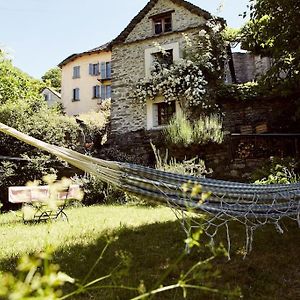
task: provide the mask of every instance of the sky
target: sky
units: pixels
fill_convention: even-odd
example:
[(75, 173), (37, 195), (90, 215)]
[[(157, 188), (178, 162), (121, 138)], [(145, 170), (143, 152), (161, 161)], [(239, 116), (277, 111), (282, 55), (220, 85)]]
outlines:
[[(40, 78), (46, 71), (55, 66), (71, 54), (83, 52), (101, 45), (111, 40), (119, 34), (131, 20), (146, 4), (149, 0), (50, 0), (0, 0), (0, 47), (5, 49), (12, 56), (14, 65), (35, 78)], [(229, 27), (239, 27), (246, 21), (238, 15), (245, 11), (249, 0), (190, 0), (190, 2), (206, 10), (215, 15), (225, 18)]]

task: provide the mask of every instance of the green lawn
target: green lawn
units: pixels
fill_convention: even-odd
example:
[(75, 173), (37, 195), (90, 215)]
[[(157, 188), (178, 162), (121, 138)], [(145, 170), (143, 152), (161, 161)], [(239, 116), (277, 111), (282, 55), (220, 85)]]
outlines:
[[(68, 210), (69, 222), (53, 222), (48, 224), (30, 225), (24, 225), (16, 215), (12, 213), (0, 215), (0, 271), (14, 270), (17, 257), (24, 254), (43, 250), (46, 244), (50, 244), (55, 247), (54, 261), (60, 265), (62, 271), (77, 279), (82, 279), (91, 268), (106, 244), (106, 237), (114, 235), (119, 236), (108, 248), (103, 260), (99, 263), (92, 274), (91, 279), (97, 278), (111, 272), (120, 261), (124, 254), (130, 261), (127, 270), (112, 279), (114, 284), (137, 287), (142, 279), (147, 288), (153, 287), (162, 274), (183, 251), (185, 237), (180, 224), (168, 208), (158, 207), (126, 206), (96, 206), (94, 207), (76, 208)], [(253, 252), (243, 260), (242, 253), (245, 235), (243, 226), (233, 225), (231, 231), (233, 247), (232, 252), (232, 260), (228, 262), (225, 258), (217, 258), (212, 265), (212, 270), (206, 270), (200, 281), (208, 285), (231, 289), (240, 286), (245, 299), (279, 299), (300, 299), (300, 265), (298, 261), (300, 250), (300, 231), (295, 223), (285, 221), (284, 228), (288, 231), (283, 235), (278, 234), (271, 225), (258, 231), (255, 235)], [(172, 271), (164, 283), (169, 284), (174, 283), (182, 270), (186, 270), (198, 260), (210, 256), (210, 251), (204, 246), (194, 251)], [(135, 293), (117, 289), (109, 290), (102, 290), (98, 289), (72, 299), (130, 299)], [(188, 295), (188, 299), (225, 299), (224, 296), (214, 296), (196, 291), (191, 291)], [(182, 293), (178, 290), (159, 295), (156, 299), (182, 299)], [(216, 270), (220, 272), (220, 276), (211, 280), (205, 276)], [(225, 239), (221, 233), (220, 240)], [(104, 284), (112, 284), (111, 280)]]

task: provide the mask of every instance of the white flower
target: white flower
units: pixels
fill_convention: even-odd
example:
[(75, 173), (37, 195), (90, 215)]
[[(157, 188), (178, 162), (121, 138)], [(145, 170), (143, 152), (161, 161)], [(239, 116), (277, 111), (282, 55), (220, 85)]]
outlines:
[(202, 37), (203, 37), (207, 34), (206, 30), (202, 29), (199, 33), (199, 36)]

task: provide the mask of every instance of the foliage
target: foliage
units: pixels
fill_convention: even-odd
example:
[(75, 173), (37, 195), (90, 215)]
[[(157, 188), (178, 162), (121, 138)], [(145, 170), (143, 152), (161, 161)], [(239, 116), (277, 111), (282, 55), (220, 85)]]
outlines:
[(224, 99), (243, 101), (247, 101), (257, 99), (257, 97), (259, 97), (266, 96), (268, 92), (263, 89), (257, 82), (246, 82), (248, 83), (238, 84), (225, 84), (220, 86), (217, 92), (217, 98), (221, 100)]
[(209, 174), (213, 171), (211, 170), (207, 170), (204, 161), (197, 158), (197, 157), (189, 160), (185, 160), (181, 162), (179, 162), (174, 158), (169, 158), (168, 151), (167, 149), (166, 152), (164, 156), (162, 156), (160, 152), (155, 146), (156, 145), (151, 144), (155, 156), (156, 162), (156, 166), (155, 164), (156, 169), (164, 171), (169, 172), (180, 174), (189, 175), (197, 177), (205, 177), (205, 175)]
[(236, 28), (226, 27), (224, 31), (223, 32), (223, 37), (225, 41), (231, 44), (236, 44), (236, 43), (240, 42), (241, 38), (241, 30), (240, 28)]
[(12, 102), (20, 100), (33, 99), (38, 99), (42, 97), (39, 94), (39, 93), (44, 84), (39, 81), (32, 78), (28, 75), (12, 65), (11, 61), (5, 59), (0, 62), (0, 104), (3, 104), (7, 102)]
[(203, 101), (204, 96), (206, 93), (207, 82), (204, 78), (201, 69), (191, 61), (187, 61), (182, 59), (167, 67), (163, 67), (157, 66), (152, 72), (152, 76), (149, 78), (141, 79), (134, 92), (134, 96), (144, 105), (146, 98), (153, 100), (158, 96), (162, 95), (166, 102), (177, 101), (181, 100), (183, 96), (189, 106), (201, 105), (205, 109), (209, 104)]
[[(145, 104), (147, 99), (153, 100), (159, 96), (163, 96), (165, 101), (168, 102), (176, 100), (180, 102), (182, 109), (198, 106), (203, 111), (207, 112), (212, 111), (216, 111), (217, 106), (212, 95), (216, 84), (222, 81), (223, 77), (222, 71), (225, 59), (225, 42), (221, 33), (223, 28), (219, 20), (209, 20), (198, 35), (190, 37), (184, 34), (185, 43), (184, 58), (174, 62), (173, 64), (167, 64), (158, 62), (154, 66), (150, 77), (141, 80), (135, 87), (133, 91), (133, 97), (141, 103)], [(157, 45), (158, 50), (165, 56), (169, 54), (159, 45)]]
[(265, 0), (250, 0), (250, 20), (243, 30), (243, 47), (254, 52), (255, 54), (259, 54), (269, 56), (273, 59), (273, 65), (264, 80), (268, 86), (278, 86), (284, 89), (295, 89), (299, 86), (300, 78), (300, 25), (299, 21), (300, 15), (300, 4), (298, 0), (281, 0), (277, 1)]
[(84, 135), (84, 139), (86, 143), (93, 143), (97, 149), (99, 148), (106, 142), (110, 116), (110, 104), (106, 105), (102, 105), (100, 110), (97, 112), (92, 112), (81, 114), (77, 117), (77, 122), (79, 122), (81, 130)]
[(284, 166), (278, 165), (276, 165), (275, 169), (271, 170), (271, 174), (266, 178), (264, 178), (255, 182), (257, 184), (288, 184), (295, 183), (299, 182), (299, 176), (295, 173), (293, 169), (291, 170)]
[(256, 184), (288, 184), (300, 182), (299, 181), (300, 178), (299, 175), (295, 173), (295, 162), (287, 160), (281, 160), (281, 163), (286, 163), (286, 165), (280, 164), (278, 159), (272, 159), (270, 167), (268, 176), (265, 177), (261, 179), (255, 181)]
[(48, 86), (52, 87), (53, 88), (57, 91), (60, 92), (61, 89), (62, 73), (61, 69), (59, 67), (55, 67), (50, 69), (41, 77), (41, 78), (44, 83)]
[(188, 120), (185, 114), (181, 114), (176, 116), (171, 120), (169, 125), (164, 130), (165, 135), (167, 140), (173, 144), (178, 145), (183, 145), (186, 147), (192, 144), (205, 144), (211, 142), (221, 143), (223, 140), (222, 120), (221, 120), (220, 116), (216, 115), (200, 116), (198, 120), (192, 121)]
[(266, 161), (264, 165), (260, 166), (259, 168), (252, 173), (251, 178), (254, 182), (263, 184), (272, 183), (293, 183), (299, 181), (298, 174), (297, 176), (298, 170), (298, 163), (292, 158), (288, 157), (284, 158), (276, 157), (272, 157)]
[(47, 299), (52, 300), (59, 299), (62, 295), (62, 286), (67, 283), (75, 283), (74, 279), (59, 270), (59, 266), (55, 264), (51, 263), (52, 255), (50, 249), (35, 256), (22, 256), (17, 267), (17, 275), (14, 276), (12, 273), (5, 273), (0, 276), (0, 298), (4, 300), (16, 300)]
[(121, 191), (110, 185), (104, 182), (97, 177), (92, 175), (86, 175), (81, 177), (78, 176), (74, 177), (75, 182), (79, 184), (82, 188), (84, 192), (84, 198), (82, 202), (84, 205), (105, 204), (110, 204), (125, 203), (125, 194)]
[[(73, 118), (62, 115), (60, 111), (56, 108), (49, 108), (40, 94), (40, 90), (42, 83), (33, 79), (13, 66), (8, 60), (3, 60), (0, 64), (0, 101), (2, 104), (0, 107), (0, 122), (6, 124), (43, 141), (60, 146), (64, 146), (72, 149), (81, 150), (79, 135), (80, 131), (78, 125)], [(8, 163), (2, 162), (1, 167), (1, 198), (5, 199), (6, 191), (7, 187), (11, 185), (24, 185), (27, 181), (39, 178), (49, 173), (56, 173), (57, 168), (63, 164), (57, 159), (17, 140), (1, 133), (0, 145), (1, 155), (11, 157), (20, 158), (22, 159)]]

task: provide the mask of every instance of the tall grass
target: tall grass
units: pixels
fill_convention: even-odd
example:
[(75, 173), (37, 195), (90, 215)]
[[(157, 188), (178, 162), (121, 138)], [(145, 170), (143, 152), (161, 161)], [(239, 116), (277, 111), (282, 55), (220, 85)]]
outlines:
[(192, 144), (206, 144), (209, 142), (222, 143), (224, 137), (222, 120), (220, 116), (216, 114), (212, 114), (207, 116), (201, 116), (198, 120), (192, 121), (188, 120), (185, 114), (179, 114), (170, 121), (169, 126), (165, 128), (164, 132), (167, 140), (173, 144), (178, 145), (182, 145), (186, 147)]

